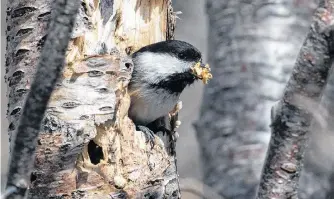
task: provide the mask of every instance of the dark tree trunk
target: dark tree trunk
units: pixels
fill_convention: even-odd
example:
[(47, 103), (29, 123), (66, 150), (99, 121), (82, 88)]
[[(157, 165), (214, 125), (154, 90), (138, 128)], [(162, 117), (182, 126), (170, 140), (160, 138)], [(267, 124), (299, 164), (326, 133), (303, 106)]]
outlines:
[(281, 98), (283, 89), (287, 81), (299, 49), (309, 26), (310, 17), (315, 7), (314, 1), (266, 1), (228, 0), (224, 1), (216, 0), (208, 0), (207, 9), (209, 20), (209, 60), (214, 77), (205, 90), (200, 117), (195, 124), (202, 154), (204, 171), (204, 182), (228, 198), (238, 199), (251, 198), (255, 196), (256, 187), (258, 183), (270, 136), (270, 110), (275, 101)]

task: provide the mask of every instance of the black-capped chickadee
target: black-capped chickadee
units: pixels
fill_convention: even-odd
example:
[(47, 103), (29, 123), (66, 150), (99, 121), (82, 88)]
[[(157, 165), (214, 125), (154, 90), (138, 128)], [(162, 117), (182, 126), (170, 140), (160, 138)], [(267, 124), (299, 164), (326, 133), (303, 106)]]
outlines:
[(153, 134), (155, 129), (149, 125), (158, 119), (167, 115), (172, 110), (179, 100), (180, 95), (187, 85), (193, 84), (195, 80), (199, 79), (198, 75), (195, 74), (192, 68), (197, 63), (202, 63), (202, 57), (200, 51), (192, 45), (184, 41), (172, 40), (160, 42), (143, 47), (131, 55), (134, 65), (132, 77), (129, 84), (129, 92), (131, 96), (131, 105), (129, 111), (129, 116), (135, 124), (138, 130), (140, 130), (145, 134), (149, 141), (154, 143), (154, 138)]

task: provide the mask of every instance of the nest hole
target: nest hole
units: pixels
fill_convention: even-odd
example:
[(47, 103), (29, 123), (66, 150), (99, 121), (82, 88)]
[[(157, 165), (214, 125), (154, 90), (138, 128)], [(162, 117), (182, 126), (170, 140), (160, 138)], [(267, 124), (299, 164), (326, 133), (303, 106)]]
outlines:
[(96, 165), (100, 163), (100, 161), (104, 159), (104, 155), (103, 152), (102, 147), (98, 146), (92, 139), (88, 144), (88, 152), (90, 160), (92, 164)]
[(126, 68), (128, 68), (129, 69), (132, 65), (132, 63), (125, 63)]

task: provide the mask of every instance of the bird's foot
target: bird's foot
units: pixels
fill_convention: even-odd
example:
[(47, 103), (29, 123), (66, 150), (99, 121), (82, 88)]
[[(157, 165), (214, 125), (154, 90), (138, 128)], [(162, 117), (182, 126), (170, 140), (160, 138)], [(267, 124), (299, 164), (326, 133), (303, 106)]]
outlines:
[(172, 131), (168, 129), (164, 126), (158, 126), (157, 128), (157, 132), (162, 132), (162, 134), (164, 137), (167, 133), (168, 135), (172, 134)]
[(169, 138), (168, 142), (170, 147), (169, 148), (171, 154), (174, 155), (175, 155), (176, 142), (179, 137), (178, 131), (177, 133), (175, 130), (170, 130), (167, 128), (163, 126), (161, 126), (157, 129), (163, 133), (163, 135), (167, 134)]
[(164, 134), (162, 135), (166, 135), (166, 134), (170, 136), (171, 136), (173, 141), (177, 141), (177, 140), (179, 136), (178, 132), (167, 129), (165, 126), (159, 126), (158, 129), (158, 131), (160, 131)]
[(152, 149), (153, 149), (155, 145), (155, 137), (154, 132), (147, 127), (145, 126), (138, 125), (136, 126), (137, 130), (138, 130), (144, 133), (146, 141), (147, 144), (149, 141), (151, 148)]

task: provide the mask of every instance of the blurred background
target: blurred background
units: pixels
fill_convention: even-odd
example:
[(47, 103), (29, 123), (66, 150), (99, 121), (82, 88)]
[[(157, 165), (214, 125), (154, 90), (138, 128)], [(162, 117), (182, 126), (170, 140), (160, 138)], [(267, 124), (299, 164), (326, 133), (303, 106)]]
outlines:
[[(317, 0), (292, 1), (284, 0), (280, 1), (244, 0), (175, 0), (173, 3), (174, 11), (181, 11), (176, 26), (176, 39), (187, 41), (197, 47), (204, 56), (204, 61), (208, 61), (211, 67), (214, 78), (204, 89), (202, 83), (198, 83), (185, 90), (181, 97), (183, 108), (180, 114), (181, 126), (178, 131), (180, 135), (177, 145), (178, 170), (181, 179), (194, 179), (186, 182), (194, 185), (202, 182), (205, 186), (194, 187), (205, 196), (212, 192), (230, 199), (248, 199), (254, 197), (270, 136), (270, 109), (281, 97), (284, 88), (288, 80), (300, 48), (309, 28), (313, 13), (317, 5)], [(321, 107), (317, 108), (316, 103), (311, 101), (299, 101), (308, 104), (312, 113), (317, 116), (312, 127), (312, 133), (306, 155), (305, 166), (300, 182), (299, 199), (334, 199), (334, 159), (333, 155), (334, 145), (333, 123), (334, 103), (334, 78), (331, 74), (322, 99)], [(7, 0), (1, 0), (1, 37), (2, 41), (1, 96), (1, 191), (3, 187), (7, 169), (8, 151), (7, 121), (5, 116), (7, 105), (5, 92), (4, 75), (5, 5)], [(201, 198), (184, 190), (182, 198)]]

